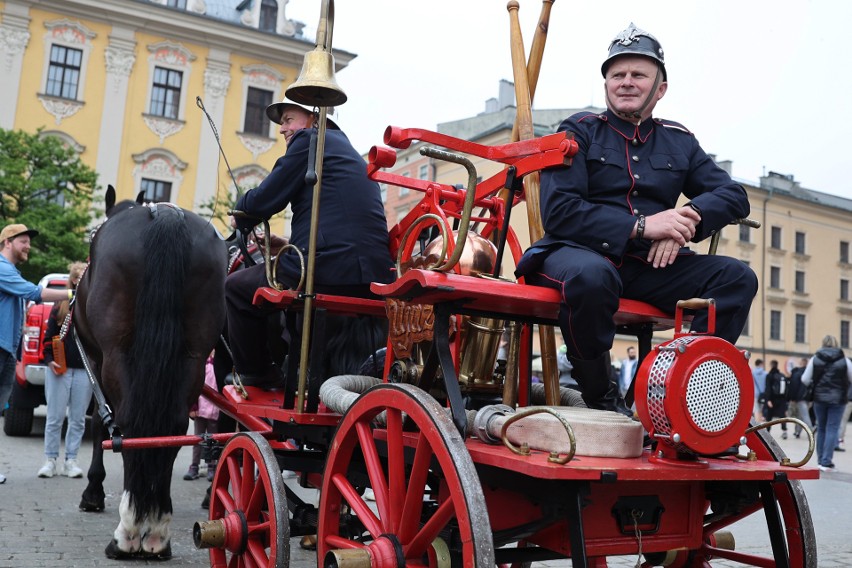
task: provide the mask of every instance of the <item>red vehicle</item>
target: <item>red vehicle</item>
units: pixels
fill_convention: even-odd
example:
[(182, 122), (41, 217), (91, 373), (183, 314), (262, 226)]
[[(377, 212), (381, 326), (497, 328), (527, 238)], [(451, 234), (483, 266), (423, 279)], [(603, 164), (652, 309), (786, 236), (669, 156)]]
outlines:
[[(4, 432), (10, 436), (28, 436), (32, 429), (34, 408), (46, 403), (44, 391), (46, 368), (43, 358), (43, 338), (53, 303), (46, 302), (41, 304), (30, 303), (27, 307), (23, 331), (21, 357), (16, 366), (16, 379), (5, 415)], [(62, 289), (67, 287), (68, 274), (52, 273), (42, 278), (39, 283), (43, 288)]]

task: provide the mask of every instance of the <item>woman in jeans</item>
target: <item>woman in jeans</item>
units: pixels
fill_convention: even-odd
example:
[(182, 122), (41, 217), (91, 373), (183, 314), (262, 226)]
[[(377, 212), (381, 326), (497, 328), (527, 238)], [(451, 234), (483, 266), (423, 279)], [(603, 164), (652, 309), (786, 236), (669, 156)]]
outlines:
[[(59, 336), (61, 327), (69, 311), (69, 300), (55, 303), (49, 317), (44, 342), (44, 357), (47, 367), (45, 382), (45, 394), (47, 402), (47, 416), (45, 428), (45, 448), (46, 462), (38, 472), (38, 477), (49, 478), (61, 472), (57, 464), (61, 440), (62, 426), (67, 414), (68, 424), (65, 439), (65, 451), (64, 474), (69, 477), (78, 478), (83, 477), (83, 471), (77, 463), (77, 455), (85, 429), (86, 412), (92, 396), (92, 388), (83, 364), (82, 357), (70, 333), (66, 335), (63, 341), (67, 370), (63, 370), (60, 364), (55, 360), (58, 354), (53, 350), (53, 338)], [(86, 268), (86, 264), (79, 262), (69, 265), (69, 289), (75, 289)]]

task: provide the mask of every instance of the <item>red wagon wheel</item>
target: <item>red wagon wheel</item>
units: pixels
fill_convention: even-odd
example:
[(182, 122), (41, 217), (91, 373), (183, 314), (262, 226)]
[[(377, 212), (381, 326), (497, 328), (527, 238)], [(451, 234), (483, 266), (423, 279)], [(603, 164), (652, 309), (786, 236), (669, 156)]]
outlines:
[[(790, 568), (817, 568), (817, 549), (813, 524), (807, 500), (799, 480), (780, 480), (767, 483), (764, 489), (774, 491), (774, 500), (764, 492), (763, 499), (737, 508), (730, 513), (708, 518), (704, 528), (704, 543), (701, 549), (672, 551), (664, 561), (660, 555), (659, 562), (645, 562), (642, 567), (662, 565), (685, 568), (710, 568), (717, 565), (729, 566), (732, 560), (738, 566), (776, 567), (784, 565), (784, 555)], [(772, 524), (777, 511), (778, 527), (773, 541), (773, 529), (769, 526), (769, 539), (758, 553), (730, 549), (724, 542), (729, 540), (726, 529), (737, 522), (753, 515), (761, 515), (765, 517), (767, 525)], [(760, 460), (779, 461), (785, 454), (772, 437), (765, 429), (749, 434), (748, 444)], [(773, 547), (779, 550), (782, 557), (779, 563), (773, 556)], [(732, 549), (734, 543), (729, 541)]]
[(211, 521), (221, 521), (221, 545), (210, 549), (211, 568), (286, 568), (289, 564), (289, 517), (284, 484), (278, 462), (267, 440), (257, 432), (238, 433), (231, 438), (223, 449), (212, 485), (209, 512)]
[[(494, 567), (494, 551), (487, 509), (477, 474), (462, 438), (442, 405), (421, 389), (408, 384), (381, 384), (366, 392), (349, 409), (338, 426), (326, 464), (319, 509), (318, 558), (326, 566), (355, 563), (380, 568), (407, 566), (463, 566), (467, 568)], [(369, 484), (375, 495), (375, 512), (362, 497), (357, 489)], [(374, 421), (378, 416), (387, 426), (375, 426)]]

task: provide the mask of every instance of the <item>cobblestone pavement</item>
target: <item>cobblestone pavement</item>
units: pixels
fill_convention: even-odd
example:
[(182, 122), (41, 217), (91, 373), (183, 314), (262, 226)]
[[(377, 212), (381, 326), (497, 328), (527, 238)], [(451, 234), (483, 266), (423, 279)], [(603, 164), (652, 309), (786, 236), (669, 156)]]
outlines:
[[(121, 457), (110, 452), (105, 456), (108, 475), (106, 483), (107, 503), (104, 513), (83, 513), (76, 508), (87, 480), (62, 477), (41, 480), (35, 474), (43, 462), (43, 419), (37, 416), (33, 435), (25, 438), (10, 438), (0, 431), (0, 471), (7, 475), (8, 481), (0, 487), (0, 568), (39, 567), (75, 568), (96, 566), (106, 568), (125, 566), (137, 567), (146, 565), (207, 567), (209, 563), (206, 551), (195, 550), (191, 535), (193, 522), (206, 519), (206, 511), (199, 507), (208, 484), (202, 478), (189, 482), (182, 479), (190, 460), (190, 448), (180, 450), (173, 474), (172, 491), (175, 513), (172, 523), (172, 540), (173, 558), (167, 562), (127, 562), (108, 560), (102, 552), (118, 522), (117, 507), (121, 492)], [(819, 568), (852, 567), (852, 539), (849, 532), (852, 521), (852, 447), (849, 452), (835, 454), (838, 472), (822, 474), (822, 479), (803, 482), (814, 521), (819, 550)], [(751, 539), (764, 544), (766, 528), (759, 518), (750, 519), (734, 528), (738, 550), (748, 550)], [(316, 566), (315, 554), (300, 549), (295, 537), (291, 543), (291, 566), (299, 568)], [(778, 441), (793, 460), (803, 456), (807, 449), (805, 440), (791, 439)], [(87, 436), (79, 457), (82, 466), (87, 468), (91, 455), (90, 440)], [(635, 567), (636, 557), (610, 560), (609, 567)], [(561, 561), (536, 564), (548, 567), (569, 567), (571, 562)], [(714, 561), (713, 568), (741, 565)]]

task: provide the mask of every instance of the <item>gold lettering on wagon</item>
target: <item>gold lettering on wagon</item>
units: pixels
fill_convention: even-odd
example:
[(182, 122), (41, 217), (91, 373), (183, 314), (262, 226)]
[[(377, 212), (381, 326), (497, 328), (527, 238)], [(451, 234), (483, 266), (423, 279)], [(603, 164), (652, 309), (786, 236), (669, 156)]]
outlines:
[(433, 340), (434, 323), (435, 319), (433, 306), (425, 304), (412, 304), (401, 300), (386, 298), (386, 307), (389, 323), (389, 334), (395, 357), (399, 359), (411, 357), (413, 344), (424, 341), (429, 341)]

